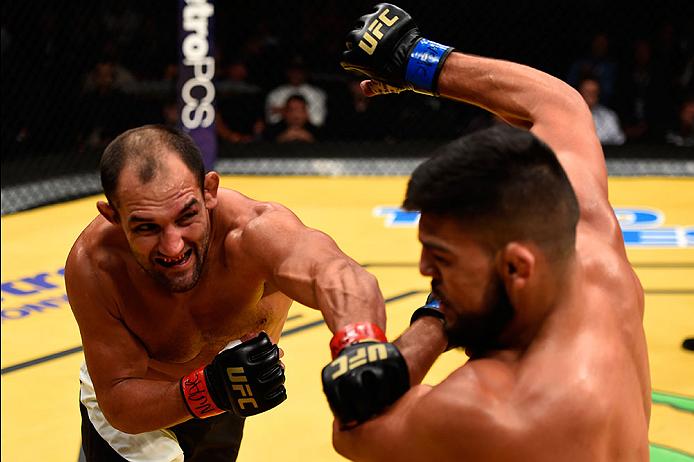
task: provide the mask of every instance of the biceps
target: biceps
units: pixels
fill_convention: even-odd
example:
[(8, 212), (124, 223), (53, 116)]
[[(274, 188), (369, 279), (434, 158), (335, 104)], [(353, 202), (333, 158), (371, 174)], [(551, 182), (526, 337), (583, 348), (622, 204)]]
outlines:
[(116, 384), (126, 378), (140, 378), (146, 375), (148, 368), (148, 355), (146, 350), (137, 338), (129, 332), (119, 320), (111, 318), (103, 320), (97, 328), (92, 328), (83, 329), (83, 347), (88, 368), (96, 389), (104, 395)]

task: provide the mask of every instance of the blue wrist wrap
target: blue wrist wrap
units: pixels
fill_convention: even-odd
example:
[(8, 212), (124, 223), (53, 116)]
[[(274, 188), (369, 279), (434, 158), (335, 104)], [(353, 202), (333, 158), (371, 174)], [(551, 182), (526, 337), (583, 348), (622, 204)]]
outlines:
[(405, 76), (405, 80), (413, 85), (415, 91), (433, 95), (437, 95), (435, 87), (437, 83), (438, 75), (444, 61), (453, 48), (422, 38), (415, 45), (411, 52), (407, 65)]

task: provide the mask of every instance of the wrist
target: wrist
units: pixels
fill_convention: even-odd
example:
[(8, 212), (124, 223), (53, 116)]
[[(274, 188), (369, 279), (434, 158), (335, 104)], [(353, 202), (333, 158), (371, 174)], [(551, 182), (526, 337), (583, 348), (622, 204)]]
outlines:
[(440, 302), (432, 293), (428, 296), (424, 305), (416, 309), (411, 316), (410, 324), (411, 326), (414, 322), (423, 317), (429, 317), (438, 319), (444, 326), (446, 322), (445, 316), (440, 309)]
[(411, 327), (415, 322), (420, 321), (416, 324), (427, 324), (433, 326), (434, 331), (430, 331), (431, 335), (438, 336), (437, 332), (439, 332), (446, 345), (445, 352), (455, 347), (449, 343), (446, 331), (446, 321), (444, 313), (440, 309), (440, 302), (431, 293), (427, 299), (425, 305), (418, 308), (414, 311), (411, 317), (410, 323)]
[(413, 86), (413, 91), (429, 95), (438, 96), (438, 79), (444, 63), (454, 48), (434, 42), (420, 37), (410, 51), (405, 71), (405, 81)]
[(410, 322), (410, 325), (421, 318), (425, 317), (438, 320), (442, 325), (445, 325), (445, 316), (439, 309), (426, 305), (415, 310), (412, 315)]
[(387, 338), (378, 325), (368, 322), (357, 322), (346, 326), (336, 331), (330, 342), (331, 355), (333, 359), (337, 357), (341, 350), (350, 345), (359, 342), (368, 341), (387, 342)]
[(226, 412), (218, 406), (214, 400), (213, 396), (205, 375), (205, 367), (200, 367), (180, 379), (180, 388), (185, 405), (192, 416), (200, 419), (210, 417)]

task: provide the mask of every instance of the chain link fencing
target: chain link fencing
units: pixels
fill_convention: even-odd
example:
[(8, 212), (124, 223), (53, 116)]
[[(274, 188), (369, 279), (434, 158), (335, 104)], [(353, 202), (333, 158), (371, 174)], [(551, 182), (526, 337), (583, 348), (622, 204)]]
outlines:
[[(374, 2), (338, 0), (247, 1), (218, 1), (214, 4), (215, 124), (218, 147), (216, 170), (232, 174), (406, 174), (439, 143), (496, 123), (488, 113), (470, 106), (415, 94), (388, 95), (366, 100), (357, 90), (358, 81), (340, 69), (339, 60), (346, 33), (353, 27), (358, 17), (370, 11)], [(66, 2), (31, 0), (2, 3), (2, 169), (2, 214), (99, 192), (97, 169), (102, 150), (120, 131), (150, 123), (179, 125), (180, 110), (177, 102), (179, 5), (172, 1), (100, 0), (73, 0)], [(424, 36), (466, 52), (520, 62), (543, 70), (576, 86), (587, 76), (598, 81), (601, 103), (619, 117), (624, 144), (604, 147), (613, 173), (691, 175), (694, 147), (692, 121), (687, 127), (686, 108), (694, 102), (694, 3), (689, 0), (631, 1), (586, 0), (579, 2), (536, 0), (509, 2), (500, 0), (442, 1), (402, 1), (397, 4), (413, 16)], [(287, 133), (291, 97), (298, 93), (304, 98), (294, 98), (305, 123), (300, 134)]]

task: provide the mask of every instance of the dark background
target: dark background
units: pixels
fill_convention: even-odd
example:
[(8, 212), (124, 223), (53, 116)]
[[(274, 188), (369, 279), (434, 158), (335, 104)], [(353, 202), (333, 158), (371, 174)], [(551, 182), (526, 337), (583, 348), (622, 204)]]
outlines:
[[(167, 110), (175, 103), (177, 48), (177, 3), (173, 1), (137, 1), (73, 0), (66, 2), (33, 0), (2, 2), (2, 187), (63, 174), (95, 171), (104, 145), (123, 130), (147, 123), (173, 123)], [(250, 131), (253, 120), (263, 119), (262, 106), (266, 93), (284, 81), (284, 68), (290, 60), (302, 59), (312, 84), (326, 91), (329, 115), (314, 146), (278, 145), (257, 132), (240, 143), (220, 137), (220, 157), (325, 156), (329, 157), (420, 156), (427, 143), (450, 139), (490, 123), (484, 112), (467, 106), (413, 94), (384, 96), (370, 108), (379, 127), (367, 132), (349, 117), (348, 75), (338, 66), (345, 35), (361, 15), (369, 12), (374, 2), (326, 0), (258, 1), (219, 1), (215, 4), (217, 84), (228, 81), (227, 67), (242, 61), (248, 73), (242, 85), (219, 86), (218, 101), (219, 112), (239, 119), (237, 129)], [(401, 1), (397, 4), (413, 16), (424, 36), (470, 53), (512, 60), (536, 67), (565, 80), (570, 80), (572, 64), (589, 55), (593, 36), (604, 32), (609, 42), (607, 60), (612, 63), (614, 90), (602, 103), (616, 111), (625, 127), (632, 123), (633, 89), (630, 85), (635, 45), (644, 42), (650, 50), (648, 101), (648, 131), (628, 138), (624, 146), (606, 149), (607, 154), (624, 157), (690, 157), (692, 150), (667, 144), (667, 133), (678, 128), (678, 111), (693, 89), (694, 3), (690, 0), (641, 1), (610, 1), (606, 0), (560, 1), (532, 0), (513, 2), (498, 0), (434, 1)], [(89, 85), (98, 66), (105, 64), (127, 76), (100, 94)]]

